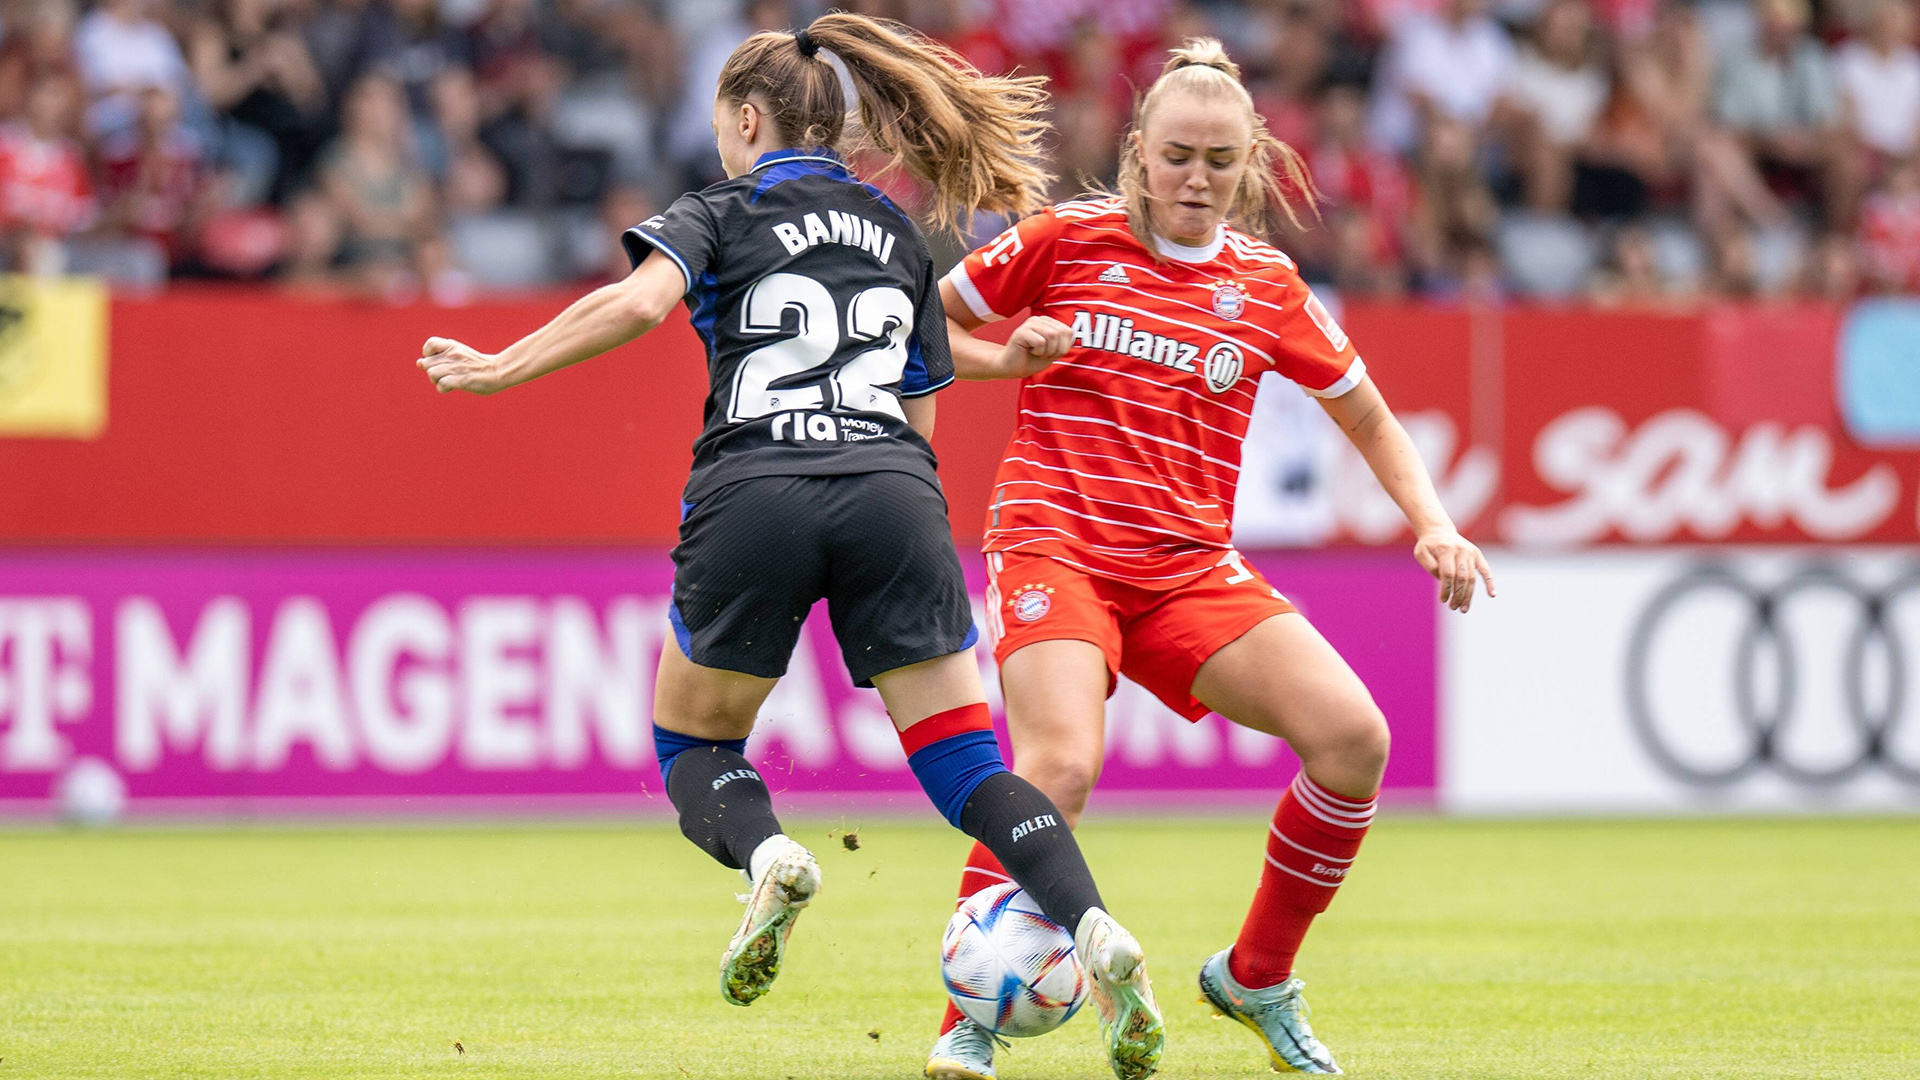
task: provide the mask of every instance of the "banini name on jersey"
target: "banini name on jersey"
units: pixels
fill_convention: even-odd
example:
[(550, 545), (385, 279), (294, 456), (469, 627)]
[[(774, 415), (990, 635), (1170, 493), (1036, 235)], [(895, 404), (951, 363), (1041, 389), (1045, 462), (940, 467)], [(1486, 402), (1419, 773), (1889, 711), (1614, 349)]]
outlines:
[(828, 210), (826, 222), (817, 213), (804, 213), (799, 224), (789, 221), (777, 222), (770, 227), (790, 255), (796, 255), (815, 245), (826, 243), (841, 244), (861, 248), (884, 263), (889, 262), (897, 238), (894, 234), (868, 219), (849, 212)]

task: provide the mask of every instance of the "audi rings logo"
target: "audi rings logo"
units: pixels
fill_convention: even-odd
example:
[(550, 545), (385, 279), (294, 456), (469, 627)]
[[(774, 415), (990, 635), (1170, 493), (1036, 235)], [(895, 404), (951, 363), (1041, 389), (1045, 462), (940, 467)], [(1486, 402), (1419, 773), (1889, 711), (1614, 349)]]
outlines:
[[(1920, 660), (1920, 634), (1903, 630), (1895, 613), (1904, 604), (1920, 612), (1920, 567), (1911, 567), (1884, 585), (1866, 585), (1834, 565), (1807, 565), (1771, 585), (1758, 584), (1730, 565), (1710, 564), (1695, 567), (1656, 593), (1634, 625), (1626, 659), (1626, 699), (1632, 729), (1647, 752), (1669, 775), (1699, 786), (1723, 786), (1764, 770), (1808, 786), (1830, 786), (1875, 769), (1906, 784), (1920, 786), (1920, 731), (1901, 733), (1920, 718), (1914, 716), (1912, 670)], [(1732, 705), (1733, 736), (1712, 733), (1713, 751), (1702, 753), (1700, 714), (1675, 701), (1710, 693)], [(1685, 668), (1680, 686), (1695, 683), (1693, 695), (1670, 693), (1676, 684), (1656, 679), (1656, 667), (1674, 664), (1677, 653)], [(1789, 609), (1817, 606), (1827, 616), (1810, 632), (1790, 626)], [(1842, 732), (1817, 750), (1815, 733)], [(1682, 648), (1668, 652), (1659, 646), (1677, 641)], [(1723, 671), (1731, 685), (1720, 686)]]

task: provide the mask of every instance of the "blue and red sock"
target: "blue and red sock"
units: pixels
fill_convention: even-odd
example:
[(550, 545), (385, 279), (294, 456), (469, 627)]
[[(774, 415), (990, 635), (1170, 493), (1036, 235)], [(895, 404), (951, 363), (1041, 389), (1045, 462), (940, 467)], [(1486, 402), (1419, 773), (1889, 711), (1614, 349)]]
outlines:
[(993, 733), (990, 712), (984, 704), (973, 704), (933, 715), (900, 733), (914, 775), (947, 820), (982, 844), (1049, 917), (1072, 934), (1088, 909), (1102, 906), (1098, 890), (1064, 816), (1044, 793), (1006, 768)]
[(992, 716), (987, 706), (983, 703), (959, 707), (933, 715), (898, 733), (911, 770), (944, 818), (956, 827), (962, 827), (960, 819), (962, 809), (981, 782), (994, 774), (1007, 771), (992, 728)]

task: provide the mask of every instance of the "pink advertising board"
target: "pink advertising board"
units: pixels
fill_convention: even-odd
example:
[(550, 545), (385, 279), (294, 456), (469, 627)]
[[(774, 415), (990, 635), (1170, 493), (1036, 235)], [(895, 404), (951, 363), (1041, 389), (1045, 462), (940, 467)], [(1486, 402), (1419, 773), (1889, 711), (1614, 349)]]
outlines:
[[(84, 758), (103, 762), (123, 778), (133, 813), (665, 811), (650, 736), (652, 673), (668, 630), (671, 564), (664, 551), (106, 551), (46, 553), (0, 553), (0, 810), (43, 814), (58, 780)], [(1372, 688), (1396, 733), (1387, 794), (1398, 801), (1430, 801), (1436, 781), (1436, 618), (1431, 582), (1401, 555), (1361, 552), (1259, 554), (1251, 557), (1314, 621)], [(928, 814), (877, 694), (852, 688), (824, 618), (815, 613), (788, 673), (767, 703), (750, 750), (783, 802), (796, 808), (883, 807)], [(1191, 726), (1125, 681), (1109, 705), (1108, 756), (1099, 798), (1111, 804), (1187, 805), (1275, 797), (1295, 768), (1285, 746), (1212, 717)], [(966, 562), (979, 604), (978, 557)], [(982, 671), (997, 690), (989, 656)]]

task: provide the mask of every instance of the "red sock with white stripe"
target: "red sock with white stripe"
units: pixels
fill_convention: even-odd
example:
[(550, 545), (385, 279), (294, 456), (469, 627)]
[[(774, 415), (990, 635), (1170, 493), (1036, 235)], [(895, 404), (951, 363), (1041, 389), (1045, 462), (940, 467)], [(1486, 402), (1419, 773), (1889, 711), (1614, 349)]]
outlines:
[[(1012, 880), (996, 857), (982, 844), (976, 842), (969, 856), (960, 881), (958, 900), (963, 901), (983, 890)], [(949, 999), (939, 1032), (943, 1035), (962, 1019), (963, 1015)]]
[(1327, 908), (1352, 863), (1375, 812), (1376, 796), (1358, 800), (1337, 795), (1314, 783), (1304, 772), (1299, 773), (1280, 801), (1268, 835), (1264, 870), (1249, 912), (1229, 957), (1229, 973), (1246, 988), (1261, 988), (1279, 984), (1291, 975), (1295, 957), (1314, 917)]

